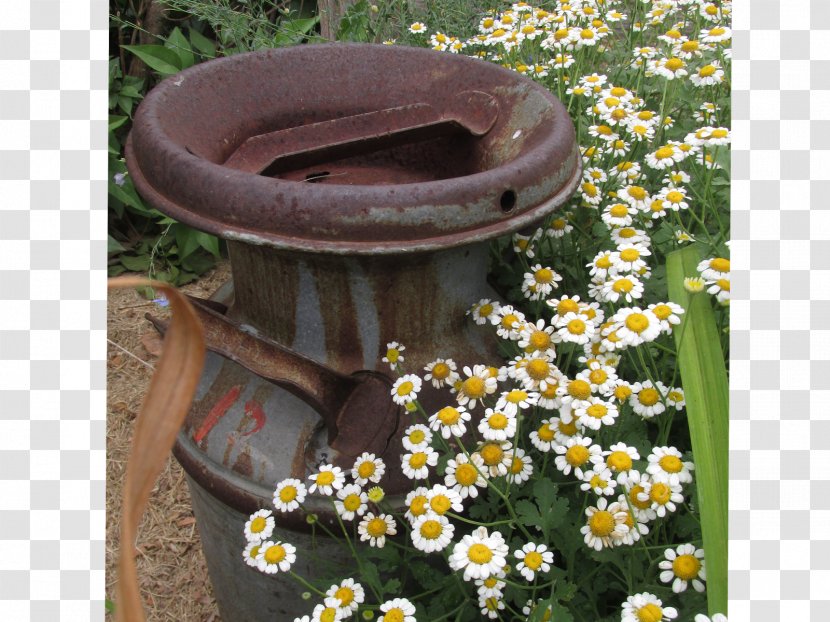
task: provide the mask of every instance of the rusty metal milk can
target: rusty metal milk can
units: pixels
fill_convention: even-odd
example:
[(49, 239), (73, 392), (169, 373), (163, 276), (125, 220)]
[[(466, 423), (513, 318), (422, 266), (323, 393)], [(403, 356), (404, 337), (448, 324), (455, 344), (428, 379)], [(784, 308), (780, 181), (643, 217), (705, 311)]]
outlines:
[[(192, 409), (174, 451), (185, 469), (211, 578), (224, 620), (285, 620), (310, 610), (296, 586), (259, 573), (242, 562), (242, 528), (250, 512), (271, 506), (275, 483), (289, 476), (305, 480), (322, 460), (349, 468), (364, 450), (382, 456), (389, 470), (381, 483), (388, 493), (402, 492), (406, 484), (400, 472), (400, 432), (414, 420), (391, 402), (389, 370), (380, 360), (388, 340), (406, 344), (406, 368), (416, 373), (437, 357), (452, 358), (460, 365), (498, 362), (493, 337), (463, 317), (473, 302), (493, 295), (486, 283), (488, 240), (537, 224), (566, 200), (578, 184), (581, 166), (574, 130), (563, 105), (542, 87), (512, 72), (479, 60), (421, 49), (379, 45), (331, 44), (262, 51), (203, 63), (162, 82), (140, 104), (127, 148), (127, 166), (140, 193), (157, 209), (186, 224), (227, 239), (233, 279), (208, 301), (196, 301), (205, 326), (209, 355)], [(302, 514), (277, 515), (278, 535), (298, 547), (297, 573), (315, 575), (314, 556), (336, 559), (334, 547), (314, 548)], [(420, 398), (429, 413), (447, 404), (426, 383)], [(329, 504), (311, 495), (305, 504), (324, 521), (333, 520)]]

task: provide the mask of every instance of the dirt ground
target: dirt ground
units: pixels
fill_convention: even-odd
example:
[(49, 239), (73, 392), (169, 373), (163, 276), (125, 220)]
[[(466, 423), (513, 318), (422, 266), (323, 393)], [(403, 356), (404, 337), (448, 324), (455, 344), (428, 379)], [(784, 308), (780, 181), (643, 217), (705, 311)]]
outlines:
[[(140, 527), (136, 550), (136, 561), (148, 621), (211, 622), (219, 620), (183, 471), (171, 456), (157, 483)], [(117, 560), (119, 551), (120, 509), (123, 478), (129, 452), (134, 420), (139, 410), (152, 373), (151, 367), (157, 359), (159, 341), (152, 326), (143, 316), (148, 312), (163, 317), (167, 311), (144, 299), (131, 289), (111, 290), (108, 301), (107, 418), (107, 479), (106, 596), (117, 608), (115, 593)], [(226, 261), (196, 282), (181, 288), (188, 293), (207, 297), (229, 278), (231, 268)], [(114, 620), (115, 616), (108, 613), (107, 620)]]

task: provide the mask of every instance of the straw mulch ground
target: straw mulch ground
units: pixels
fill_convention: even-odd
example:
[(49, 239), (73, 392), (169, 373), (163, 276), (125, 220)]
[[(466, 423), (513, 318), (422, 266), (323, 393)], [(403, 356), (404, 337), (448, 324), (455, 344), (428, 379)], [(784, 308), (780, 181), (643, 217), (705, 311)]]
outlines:
[[(136, 559), (146, 614), (149, 621), (214, 622), (219, 620), (182, 469), (172, 457), (158, 480), (140, 528), (136, 551)], [(133, 424), (149, 382), (152, 371), (145, 363), (153, 365), (157, 359), (159, 341), (152, 326), (143, 316), (148, 312), (162, 317), (167, 311), (142, 298), (133, 290), (112, 290), (108, 302), (108, 339), (124, 349), (108, 344), (107, 439), (107, 475), (106, 598), (115, 602), (116, 566), (119, 548), (121, 489), (130, 446)], [(230, 277), (229, 263), (224, 262), (197, 282), (181, 288), (186, 292), (203, 297), (208, 296)], [(107, 620), (114, 620), (114, 615), (107, 614)]]

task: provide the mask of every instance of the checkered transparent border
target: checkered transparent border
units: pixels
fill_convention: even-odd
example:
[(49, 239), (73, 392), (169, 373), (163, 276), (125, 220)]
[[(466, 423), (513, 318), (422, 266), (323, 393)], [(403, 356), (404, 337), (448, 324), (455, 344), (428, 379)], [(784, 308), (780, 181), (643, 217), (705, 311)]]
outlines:
[[(5, 0), (0, 3), (0, 620), (102, 620), (104, 615), (106, 272), (107, 169), (106, 164), (108, 3), (103, 0)], [(758, 622), (826, 617), (830, 571), (830, 415), (830, 202), (830, 13), (830, 0), (751, 0), (734, 0), (732, 255), (733, 268), (730, 467), (730, 619)]]

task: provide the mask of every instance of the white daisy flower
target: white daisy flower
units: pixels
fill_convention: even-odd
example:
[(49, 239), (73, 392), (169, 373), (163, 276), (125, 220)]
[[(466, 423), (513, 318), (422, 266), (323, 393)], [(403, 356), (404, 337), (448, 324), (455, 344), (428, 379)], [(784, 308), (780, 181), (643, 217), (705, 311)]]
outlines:
[(553, 238), (561, 238), (565, 235), (573, 230), (573, 226), (568, 221), (566, 217), (553, 218), (545, 231), (548, 237)]
[(351, 577), (343, 580), (338, 584), (332, 585), (326, 593), (326, 597), (335, 599), (339, 601), (339, 611), (345, 618), (357, 612), (359, 605), (363, 603), (365, 599), (365, 591), (361, 584), (356, 582)]
[(645, 620), (656, 622), (667, 622), (677, 617), (677, 610), (672, 607), (663, 607), (661, 600), (654, 595), (647, 592), (643, 592), (628, 597), (626, 602), (622, 604), (621, 622), (641, 622)]
[(496, 378), (492, 377), (489, 368), (484, 365), (475, 365), (472, 369), (466, 365), (462, 370), (467, 377), (462, 381), (456, 397), (459, 405), (472, 409), (488, 395), (492, 394), (496, 391), (498, 382)]
[(638, 307), (621, 308), (609, 320), (614, 323), (614, 330), (621, 341), (628, 346), (637, 346), (643, 343), (654, 341), (661, 333), (661, 323), (651, 310), (643, 310)]
[(356, 484), (348, 484), (337, 492), (337, 498), (334, 502), (336, 510), (342, 519), (349, 521), (354, 519), (355, 515), (362, 516), (368, 508), (368, 495)]
[(711, 63), (701, 66), (697, 71), (690, 76), (690, 80), (694, 85), (699, 87), (704, 86), (710, 86), (723, 82), (725, 74), (718, 61), (712, 61)]
[(445, 471), (444, 482), (446, 486), (457, 492), (462, 499), (469, 497), (475, 499), (478, 495), (478, 488), (487, 488), (486, 478), (490, 474), (479, 454), (473, 454), (468, 458), (464, 453), (458, 453), (454, 459), (449, 460)]
[[(424, 369), (426, 373), (423, 380), (430, 381), (435, 388), (440, 388), (443, 386), (451, 387), (460, 379), (455, 362), (451, 359), (445, 359), (439, 358), (425, 366)], [(484, 317), (482, 323), (486, 322), (488, 318)], [(477, 318), (476, 322), (479, 323)]]
[(628, 507), (633, 514), (637, 521), (645, 523), (657, 519), (657, 512), (652, 508), (652, 504), (650, 495), (651, 489), (651, 480), (649, 475), (632, 469), (628, 474), (627, 482), (625, 484), (628, 503)]
[(591, 469), (584, 472), (580, 489), (584, 491), (592, 491), (596, 494), (602, 496), (611, 496), (615, 494), (615, 490), (617, 483), (610, 469), (603, 467), (605, 466), (596, 465)]
[(598, 360), (593, 360), (588, 363), (588, 369), (582, 371), (575, 377), (589, 383), (591, 392), (606, 396), (612, 392), (618, 378), (616, 371), (611, 365), (604, 364)]
[(703, 279), (708, 280), (714, 280), (726, 278), (730, 277), (731, 264), (729, 259), (718, 257), (714, 257), (705, 259), (698, 264), (697, 269)]
[(537, 430), (530, 432), (529, 437), (532, 443), (539, 451), (544, 453), (549, 452), (553, 449), (556, 443), (556, 434), (549, 419), (543, 419)]
[(411, 525), (420, 516), (427, 512), (427, 494), (429, 490), (428, 487), (420, 486), (408, 493), (405, 499), (405, 504), (407, 508), (405, 516)]
[(479, 597), (478, 603), (481, 614), (489, 619), (494, 620), (498, 619), (500, 616), (499, 612), (505, 608), (505, 604), (502, 598), (491, 597), (489, 598), (483, 598)]
[(463, 513), (463, 506), (461, 494), (452, 489), (440, 484), (435, 484), (426, 493), (428, 509), (433, 512), (442, 516), (452, 509), (456, 513)]
[(697, 592), (705, 592), (705, 586), (703, 582), (706, 578), (704, 555), (703, 549), (699, 549), (690, 544), (682, 544), (675, 549), (669, 548), (664, 551), (665, 560), (659, 562), (659, 567), (662, 571), (659, 576), (661, 583), (672, 583), (672, 592), (679, 593), (685, 591), (690, 583)]
[(487, 473), (492, 477), (497, 477), (506, 475), (512, 463), (513, 451), (511, 442), (487, 441), (472, 455), (476, 455), (480, 456)]
[(402, 443), (404, 448), (410, 451), (420, 451), (429, 445), (432, 439), (432, 433), (426, 425), (420, 424), (414, 424), (404, 429), (404, 435), (402, 439)]
[(386, 355), (382, 358), (382, 362), (389, 364), (391, 370), (395, 371), (399, 363), (405, 361), (404, 357), (401, 353), (405, 350), (405, 346), (395, 341), (394, 341), (387, 344), (387, 350)]
[(649, 380), (641, 382), (636, 383), (631, 387), (632, 391), (629, 401), (635, 413), (645, 419), (649, 419), (662, 413), (666, 410), (663, 401), (667, 391), (665, 386), (658, 380), (656, 386)]
[(610, 449), (602, 452), (601, 456), (598, 455), (591, 458), (597, 463), (602, 463), (615, 474), (617, 481), (622, 484), (626, 484), (633, 469), (633, 461), (641, 459), (639, 453), (635, 447), (626, 445), (625, 443), (620, 442), (610, 446)]
[(437, 466), (438, 454), (431, 446), (426, 446), (408, 453), (401, 455), (402, 470), (405, 476), (412, 480), (427, 479), (429, 472), (429, 467)]
[(319, 467), (319, 472), (308, 477), (313, 482), (308, 489), (310, 493), (318, 492), (323, 495), (327, 496), (331, 496), (335, 490), (341, 489), (345, 482), (345, 475), (339, 467), (331, 465), (325, 464)]
[(414, 547), (426, 553), (430, 553), (443, 550), (451, 543), (454, 532), (454, 527), (447, 518), (433, 512), (429, 512), (417, 517), (412, 526), (411, 535)]
[(258, 555), (260, 549), (261, 543), (260, 541), (248, 541), (243, 551), (242, 556), (243, 559), (248, 566), (254, 567), (258, 567), (257, 555)]
[(583, 467), (590, 464), (592, 455), (601, 455), (603, 449), (598, 445), (594, 445), (592, 439), (585, 437), (571, 437), (564, 444), (556, 445), (554, 449), (557, 455), (555, 461), (555, 465), (558, 470), (567, 476), (573, 469), (575, 476), (579, 479), (583, 479), (584, 475)]
[(305, 485), (299, 479), (289, 478), (278, 483), (273, 496), (273, 504), (280, 512), (290, 512), (298, 508), (305, 499), (307, 492)]
[(650, 531), (644, 517), (637, 519), (633, 511), (629, 511), (629, 506), (627, 498), (625, 494), (620, 494), (617, 499), (622, 508), (627, 514), (625, 525), (628, 525), (629, 531), (613, 541), (614, 546), (632, 546), (639, 541), (641, 537), (647, 535)]
[(501, 441), (505, 441), (515, 436), (517, 423), (515, 414), (508, 414), (506, 411), (487, 408), (484, 415), (478, 425), (478, 430), (482, 435), (485, 440)]
[(731, 35), (732, 33), (730, 28), (723, 26), (717, 26), (710, 29), (702, 29), (700, 35), (701, 41), (708, 43), (717, 43), (731, 39)]
[(392, 516), (385, 514), (376, 515), (369, 511), (358, 525), (358, 531), (361, 541), (369, 541), (370, 546), (380, 548), (384, 548), (386, 536), (391, 536), (397, 533), (394, 519)]
[(638, 243), (648, 247), (650, 246), (650, 240), (649, 236), (645, 231), (628, 227), (619, 227), (621, 228), (616, 228), (611, 231), (611, 241), (617, 246), (627, 243)]
[(379, 483), (385, 472), (385, 465), (382, 459), (378, 458), (372, 453), (365, 452), (356, 459), (351, 471), (351, 475), (355, 482), (360, 486), (364, 486), (370, 483)]
[[(539, 395), (535, 392), (529, 392), (523, 389), (512, 389), (501, 394), (495, 406), (496, 410), (500, 411), (508, 415), (516, 416), (520, 410), (525, 410), (537, 403)], [(502, 441), (507, 439), (498, 439)]]
[[(637, 211), (626, 204), (618, 202), (607, 206), (603, 209), (602, 218), (603, 222), (612, 227), (630, 226), (633, 222), (633, 216)], [(594, 268), (591, 273), (592, 277), (599, 267), (595, 265), (595, 261), (587, 266)], [(601, 251), (598, 257), (605, 257), (608, 251)]]
[(643, 297), (644, 287), (641, 281), (636, 276), (629, 274), (625, 275), (614, 275), (602, 284), (601, 294), (604, 302), (611, 302), (616, 303), (622, 301), (630, 303)]
[(673, 407), (680, 412), (685, 406), (685, 397), (681, 388), (673, 387), (668, 390), (666, 397), (666, 404)]
[(420, 34), (425, 33), (427, 29), (425, 24), (421, 22), (415, 22), (410, 25), (408, 29), (410, 33), (416, 34)]
[(454, 571), (464, 570), (463, 578), (467, 581), (475, 579), (485, 579), (500, 572), (506, 563), (506, 559), (509, 549), (502, 535), (497, 530), (489, 534), (485, 527), (479, 527), (470, 534), (463, 536), (460, 542), (456, 543), (448, 560), (450, 566)]
[(595, 330), (595, 326), (585, 314), (569, 312), (559, 319), (557, 323), (557, 333), (562, 342), (568, 342), (580, 344), (588, 343), (591, 339)]
[(553, 552), (548, 550), (545, 544), (537, 544), (530, 542), (521, 547), (521, 549), (514, 551), (514, 556), (518, 561), (516, 568), (527, 581), (533, 581), (536, 577), (536, 573), (545, 573), (549, 571), (553, 560)]
[(618, 502), (609, 503), (605, 497), (600, 497), (597, 501), (597, 505), (586, 508), (587, 523), (579, 530), (584, 536), (584, 542), (591, 548), (598, 551), (605, 547), (613, 547), (613, 539), (619, 539), (630, 530), (625, 522), (628, 514)]
[(720, 613), (716, 613), (710, 618), (703, 614), (697, 614), (694, 619), (694, 622), (729, 622), (726, 616)]
[(266, 541), (261, 544), (256, 558), (257, 562), (257, 568), (262, 572), (269, 574), (274, 574), (280, 572), (287, 572), (296, 560), (296, 550), (294, 546), (290, 544), (278, 541)]
[(384, 615), (379, 618), (378, 622), (416, 622), (415, 613), (415, 606), (407, 598), (396, 598), (381, 604), (380, 610)]
[(533, 466), (531, 457), (525, 453), (523, 449), (519, 448), (515, 448), (511, 464), (505, 477), (508, 483), (521, 484), (528, 481), (533, 472)]
[(555, 344), (559, 339), (555, 332), (555, 326), (545, 326), (545, 319), (538, 319), (536, 323), (528, 322), (521, 327), (519, 334), (518, 347), (530, 354), (537, 352), (551, 359), (556, 357)]
[(587, 428), (594, 430), (599, 430), (602, 425), (610, 426), (614, 424), (619, 412), (616, 406), (611, 402), (607, 402), (598, 397), (592, 396), (588, 400), (581, 402), (580, 406), (574, 409), (574, 414), (577, 418), (580, 424)]
[[(468, 315), (471, 315), (476, 324), (483, 325), (489, 322), (493, 323), (492, 319), (495, 313), (499, 312), (501, 304), (496, 301), (492, 301), (489, 299), (481, 299), (470, 308), (467, 312)], [(452, 369), (454, 372), (456, 368), (453, 363)]]
[(398, 378), (393, 385), (391, 391), (392, 398), (395, 403), (401, 405), (405, 405), (417, 399), (417, 395), (421, 388), (422, 382), (420, 377), (414, 374), (407, 374)]
[(507, 582), (500, 580), (506, 576), (504, 572), (502, 572), (492, 575), (485, 579), (477, 579), (473, 582), (477, 587), (477, 593), (480, 598), (500, 598), (504, 595), (502, 591)]
[(680, 316), (685, 312), (681, 306), (672, 302), (666, 302), (664, 303), (655, 303), (648, 306), (648, 311), (651, 311), (658, 320), (660, 325), (660, 331), (669, 335), (672, 331), (674, 326), (680, 324), (681, 320)]
[(608, 250), (601, 250), (594, 258), (591, 263), (585, 265), (590, 269), (589, 275), (595, 278), (605, 280), (613, 266), (611, 259), (612, 251)]
[(643, 474), (640, 479), (641, 484), (646, 483), (650, 484), (649, 489), (649, 498), (651, 502), (651, 509), (655, 512), (657, 516), (662, 518), (668, 514), (676, 511), (678, 504), (682, 503), (684, 499), (680, 485), (673, 485), (666, 481), (656, 481), (647, 474)]
[(269, 538), (274, 530), (275, 524), (275, 520), (270, 510), (265, 509), (261, 509), (251, 515), (244, 527), (244, 534), (248, 542), (260, 542)]
[(440, 431), (443, 438), (448, 439), (452, 436), (459, 437), (463, 435), (466, 431), (465, 422), (470, 421), (471, 415), (464, 406), (452, 407), (454, 406), (446, 406), (431, 416), (428, 421), (430, 429), (434, 431)]
[(691, 472), (694, 468), (694, 464), (688, 461), (684, 462), (680, 451), (673, 447), (665, 446), (661, 447), (654, 447), (647, 458), (649, 464), (646, 470), (653, 478), (656, 481), (667, 481), (674, 486), (693, 482)]

